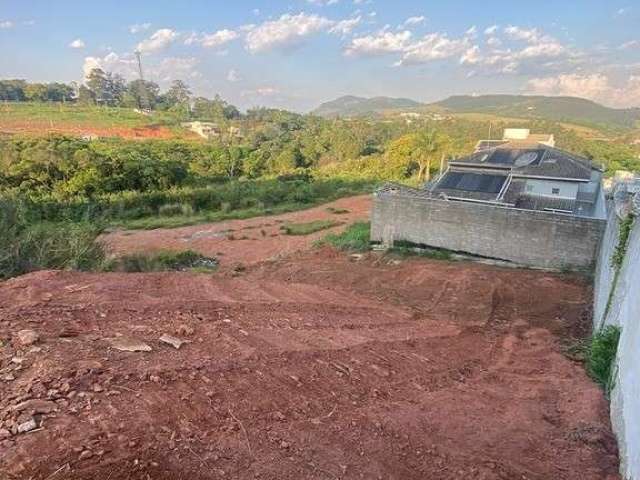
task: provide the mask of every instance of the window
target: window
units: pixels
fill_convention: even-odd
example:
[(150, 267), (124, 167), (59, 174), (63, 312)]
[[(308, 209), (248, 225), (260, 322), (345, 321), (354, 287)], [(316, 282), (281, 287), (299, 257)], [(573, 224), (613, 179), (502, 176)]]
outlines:
[(560, 189), (558, 188), (552, 188), (552, 194), (555, 195), (559, 195), (560, 193)]
[(526, 191), (529, 192), (533, 192), (534, 188), (533, 185), (526, 185)]

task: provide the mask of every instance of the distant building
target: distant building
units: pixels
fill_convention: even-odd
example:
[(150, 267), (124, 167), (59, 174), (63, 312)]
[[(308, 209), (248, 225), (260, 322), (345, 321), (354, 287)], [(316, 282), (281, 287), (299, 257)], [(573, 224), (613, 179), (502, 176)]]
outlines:
[(555, 148), (552, 135), (533, 135), (522, 129), (507, 129), (502, 141), (481, 141), (473, 154), (449, 162), (447, 171), (422, 190), (389, 183), (374, 194), (371, 224), (371, 240), (387, 245), (400, 241), (513, 262), (536, 267), (589, 269), (593, 267), (606, 223), (606, 205), (601, 186), (603, 171), (587, 159)]
[(219, 136), (221, 132), (220, 131), (216, 123), (208, 122), (195, 121), (191, 122), (182, 122), (182, 127), (186, 128), (196, 133), (202, 137), (207, 139)]
[(503, 139), (497, 140), (482, 140), (477, 143), (475, 150), (477, 151), (484, 150), (501, 146), (505, 147), (508, 146), (515, 148), (534, 148), (540, 145), (555, 147), (555, 142), (554, 135), (550, 134), (531, 134), (529, 129), (509, 128), (504, 130)]
[(550, 211), (588, 217), (605, 218), (604, 198), (601, 190), (602, 170), (594, 165), (587, 159), (540, 143), (535, 147), (514, 147), (511, 142), (495, 147), (482, 149), (466, 157), (450, 161), (448, 169), (429, 189), (435, 195), (454, 200), (494, 203), (515, 208)]

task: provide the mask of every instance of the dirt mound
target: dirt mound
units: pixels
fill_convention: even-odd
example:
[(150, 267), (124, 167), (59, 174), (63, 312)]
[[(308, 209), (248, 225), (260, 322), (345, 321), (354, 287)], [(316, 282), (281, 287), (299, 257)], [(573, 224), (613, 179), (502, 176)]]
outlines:
[[(218, 257), (223, 267), (231, 266), (239, 264), (248, 265), (271, 259), (283, 258), (295, 252), (307, 250), (318, 240), (328, 233), (341, 231), (348, 225), (356, 221), (365, 221), (369, 219), (371, 204), (371, 195), (365, 195), (341, 199), (324, 205), (306, 210), (271, 216), (198, 225), (180, 228), (130, 231), (120, 230), (104, 235), (102, 239), (114, 255), (137, 252), (147, 252), (161, 250), (193, 250), (207, 256)], [(341, 225), (308, 235), (287, 235), (281, 228), (287, 223), (304, 223), (319, 220), (334, 220)], [(344, 212), (339, 214), (333, 213), (331, 209)]]
[[(579, 278), (469, 264), (416, 259), (399, 261), (370, 254), (359, 261), (323, 248), (249, 268), (242, 276), (177, 273), (147, 274), (89, 274), (65, 272), (41, 272), (0, 283), (0, 445), (0, 477), (26, 479), (214, 479), (581, 479), (618, 478), (615, 444), (609, 429), (606, 400), (581, 367), (561, 354), (561, 342), (588, 324), (589, 287)], [(188, 342), (177, 349), (158, 340), (164, 333)]]

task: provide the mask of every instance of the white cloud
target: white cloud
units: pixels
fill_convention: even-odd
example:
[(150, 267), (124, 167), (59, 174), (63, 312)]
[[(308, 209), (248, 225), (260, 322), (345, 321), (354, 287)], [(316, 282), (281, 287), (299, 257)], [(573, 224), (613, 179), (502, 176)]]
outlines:
[(267, 86), (261, 87), (251, 90), (246, 90), (240, 93), (242, 97), (272, 97), (279, 94), (280, 90), (274, 87)]
[(154, 53), (166, 49), (178, 38), (178, 34), (173, 29), (163, 28), (165, 29), (160, 29), (155, 32), (148, 38), (139, 43), (137, 47), (138, 50), (144, 53)]
[(254, 8), (252, 11), (253, 15), (258, 16), (259, 16), (261, 12), (259, 8)]
[(417, 25), (422, 24), (426, 21), (426, 17), (421, 15), (422, 16), (412, 16), (408, 18), (404, 21), (403, 25), (407, 26), (412, 25)]
[(408, 46), (404, 51), (401, 59), (396, 65), (409, 65), (426, 63), (435, 60), (443, 59), (455, 56), (466, 52), (470, 47), (469, 38), (455, 39), (450, 39), (446, 34), (438, 33), (432, 33), (425, 36), (420, 40)]
[(0, 29), (9, 29), (13, 27), (14, 25), (15, 24), (11, 21), (7, 20), (3, 21), (0, 21)]
[(185, 45), (199, 44), (207, 48), (215, 48), (223, 45), (236, 39), (240, 36), (235, 30), (223, 29), (210, 34), (202, 33), (204, 34), (198, 34), (194, 33), (185, 39)]
[(488, 27), (484, 30), (484, 34), (490, 36), (490, 35), (494, 35), (497, 31), (499, 27), (497, 26), (499, 25), (493, 25)]
[(233, 83), (237, 82), (241, 80), (237, 70), (233, 69), (232, 69), (228, 71), (227, 75), (227, 79), (228, 81)]
[(246, 47), (249, 52), (256, 53), (272, 50), (278, 48), (291, 48), (303, 42), (305, 38), (317, 33), (331, 28), (336, 23), (326, 18), (315, 14), (298, 13), (297, 15), (285, 14), (276, 20), (267, 21), (249, 30), (246, 37)]
[(130, 33), (133, 34), (142, 33), (140, 32), (146, 31), (151, 27), (151, 23), (142, 23), (140, 24), (134, 24), (129, 26), (128, 28)]
[(406, 49), (409, 41), (412, 35), (410, 31), (406, 30), (399, 32), (392, 32), (385, 30), (381, 30), (375, 34), (361, 37), (353, 38), (350, 44), (345, 50), (345, 54), (349, 56), (371, 56), (402, 52)]
[(540, 32), (537, 28), (528, 29), (517, 26), (510, 25), (503, 30), (509, 37), (513, 39), (520, 40), (530, 43), (534, 43), (539, 41), (543, 38)]
[(474, 25), (467, 30), (466, 29), (465, 35), (471, 37), (476, 37), (477, 33), (477, 27)]
[(631, 49), (633, 48), (640, 47), (640, 41), (638, 40), (632, 40), (621, 44), (618, 48), (618, 49), (623, 50)]
[(32, 26), (36, 24), (35, 20), (26, 20), (22, 22), (22, 25), (27, 26)]
[(344, 36), (349, 34), (360, 24), (362, 19), (361, 16), (358, 16), (353, 18), (339, 21), (332, 26), (329, 30), (330, 33), (337, 34)]
[(169, 57), (163, 59), (160, 64), (154, 65), (147, 69), (147, 75), (153, 79), (161, 82), (168, 83), (177, 79), (195, 79), (201, 77), (200, 72), (196, 68), (199, 63), (198, 59), (194, 57)]
[(529, 80), (526, 87), (529, 93), (559, 96), (576, 96), (589, 99), (622, 108), (626, 108), (634, 106), (640, 106), (640, 75), (631, 75), (625, 80), (614, 84), (609, 77), (601, 73), (593, 74), (562, 74), (555, 76), (536, 78)]
[(85, 43), (82, 39), (78, 38), (78, 39), (73, 40), (69, 45), (70, 48), (77, 49), (81, 49), (85, 47)]
[(114, 52), (111, 52), (103, 57), (92, 57), (94, 56), (85, 57), (83, 65), (83, 74), (85, 79), (93, 68), (98, 68), (110, 72), (122, 75), (127, 78), (133, 78), (137, 73), (137, 63), (135, 57), (130, 54), (119, 55)]

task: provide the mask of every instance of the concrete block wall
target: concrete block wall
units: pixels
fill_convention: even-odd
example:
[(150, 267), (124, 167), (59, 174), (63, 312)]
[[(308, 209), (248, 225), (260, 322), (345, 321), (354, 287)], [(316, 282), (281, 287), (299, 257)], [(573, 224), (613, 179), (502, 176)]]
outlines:
[(614, 208), (610, 208), (605, 233), (601, 243), (600, 251), (598, 256), (594, 280), (594, 298), (593, 321), (593, 329), (598, 330), (604, 323), (605, 310), (608, 302), (615, 275), (615, 270), (611, 262), (612, 257), (619, 240), (619, 234), (620, 222)]
[(546, 268), (569, 268), (590, 269), (594, 267), (601, 238), (605, 229), (606, 221), (545, 212), (515, 209), (477, 203), (453, 201), (395, 193), (378, 192), (374, 197), (371, 221), (371, 241), (385, 242), (403, 240), (439, 248), (510, 261), (524, 265)]
[[(626, 479), (640, 480), (640, 220), (636, 220), (630, 235), (627, 251), (615, 287), (611, 280), (610, 265), (613, 252), (618, 242), (618, 234), (605, 235), (595, 281), (597, 289), (595, 297), (594, 312), (603, 312), (603, 318), (594, 318), (594, 329), (604, 325), (615, 325), (621, 327), (621, 335), (616, 359), (617, 365), (614, 382), (615, 386), (611, 394), (611, 422), (619, 444), (622, 476)], [(619, 222), (614, 211), (609, 228), (619, 230)], [(609, 309), (604, 313), (610, 292), (605, 292), (607, 285), (614, 288)]]

